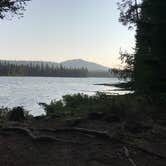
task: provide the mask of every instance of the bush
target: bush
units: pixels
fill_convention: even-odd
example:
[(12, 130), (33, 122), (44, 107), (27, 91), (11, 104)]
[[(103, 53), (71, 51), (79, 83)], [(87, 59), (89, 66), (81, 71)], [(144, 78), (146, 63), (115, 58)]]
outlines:
[(84, 94), (80, 94), (68, 95), (63, 96), (62, 100), (56, 101), (55, 100), (50, 103), (51, 104), (40, 103), (40, 105), (42, 105), (45, 111), (47, 116), (51, 116), (56, 115), (54, 116), (59, 116), (72, 115), (70, 116), (79, 115), (84, 115), (91, 112), (110, 112), (112, 109), (112, 114), (115, 110), (116, 112), (116, 114), (121, 111), (123, 112), (124, 106), (116, 96), (109, 96), (103, 93), (99, 93), (99, 91), (97, 94), (93, 96), (89, 96)]
[(0, 109), (0, 119), (2, 120), (17, 121), (24, 121), (26, 119), (32, 118), (32, 115), (29, 115), (29, 112), (24, 110), (24, 108), (22, 107), (15, 107), (12, 109), (7, 108), (3, 107), (1, 108)]
[(41, 105), (43, 107), (47, 116), (59, 116), (57, 117), (64, 115), (65, 113), (64, 107), (62, 101), (61, 100), (57, 101), (54, 100), (53, 102), (52, 100), (50, 104), (40, 103), (38, 104)]
[(5, 119), (8, 112), (11, 111), (9, 108), (5, 107), (1, 107), (0, 110), (0, 119)]
[(10, 111), (8, 112), (6, 116), (7, 116), (7, 120), (12, 121), (23, 121), (27, 118), (25, 117), (29, 114), (22, 108), (24, 107), (15, 107)]
[[(152, 102), (150, 98), (146, 96), (139, 96), (134, 94), (120, 95), (107, 95), (103, 93), (97, 93), (96, 95), (92, 96), (85, 95), (83, 94), (67, 95), (63, 96), (62, 100), (57, 101), (53, 101), (49, 104), (43, 104), (45, 111), (47, 116), (54, 116), (52, 115), (64, 117), (65, 116), (84, 116), (86, 117), (90, 115), (96, 116), (96, 115), (105, 119), (109, 122), (116, 121), (124, 122), (128, 125), (141, 124), (145, 123), (147, 124), (152, 122), (152, 118), (153, 112), (158, 112), (157, 107)], [(104, 114), (105, 118), (103, 116)]]

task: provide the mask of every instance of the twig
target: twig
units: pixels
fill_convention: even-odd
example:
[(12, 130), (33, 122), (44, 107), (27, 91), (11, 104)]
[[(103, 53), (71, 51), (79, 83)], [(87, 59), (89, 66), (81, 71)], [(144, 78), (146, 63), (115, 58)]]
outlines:
[(133, 159), (130, 157), (130, 154), (128, 148), (125, 146), (123, 146), (125, 156), (126, 156), (128, 160), (131, 164), (133, 166), (137, 166)]

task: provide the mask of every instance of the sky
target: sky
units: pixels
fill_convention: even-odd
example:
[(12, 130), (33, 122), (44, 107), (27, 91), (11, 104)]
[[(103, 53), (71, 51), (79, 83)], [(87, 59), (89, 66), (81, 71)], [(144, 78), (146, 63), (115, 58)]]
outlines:
[(0, 59), (15, 60), (38, 60), (59, 62), (70, 59), (82, 59), (98, 63), (110, 67), (117, 67), (120, 65), (119, 54), (120, 49), (131, 51), (134, 46), (134, 31), (128, 30), (129, 29), (118, 22), (119, 12), (116, 4), (117, 0), (32, 0), (27, 6), (23, 18), (19, 19), (15, 17), (11, 20), (8, 19), (0, 20)]

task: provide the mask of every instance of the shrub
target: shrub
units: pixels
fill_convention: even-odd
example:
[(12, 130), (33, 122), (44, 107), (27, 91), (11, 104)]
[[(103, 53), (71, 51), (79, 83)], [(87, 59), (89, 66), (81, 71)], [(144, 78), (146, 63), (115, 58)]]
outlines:
[(40, 103), (38, 104), (41, 105), (43, 107), (47, 116), (55, 116), (53, 115), (57, 116), (61, 116), (65, 114), (65, 112), (63, 104), (61, 100), (57, 101), (53, 100), (50, 104)]
[(29, 114), (29, 112), (23, 109), (25, 108), (21, 107), (15, 107), (12, 109), (5, 107), (1, 107), (0, 110), (0, 119), (2, 120), (17, 121), (24, 121), (22, 120), (33, 118), (33, 116)]
[(71, 95), (67, 95), (63, 96), (63, 100), (65, 107), (69, 107), (74, 108), (78, 107), (78, 106), (83, 104), (88, 103), (89, 97), (88, 95), (78, 93), (78, 94)]
[(10, 111), (8, 112), (6, 116), (7, 118), (7, 120), (12, 121), (23, 121), (27, 118), (26, 117), (28, 114), (24, 109), (23, 107), (15, 107)]
[[(45, 110), (47, 116), (54, 116), (52, 115), (59, 116), (86, 116), (86, 117), (91, 114), (96, 115), (102, 117), (99, 115), (105, 116), (108, 121), (124, 121), (128, 124), (132, 125), (133, 124), (139, 122), (151, 123), (152, 115), (152, 110), (153, 112), (157, 111), (155, 106), (147, 96), (139, 96), (134, 94), (120, 95), (107, 95), (103, 93), (97, 93), (96, 95), (92, 96), (81, 94), (67, 95), (63, 96), (62, 100), (57, 101), (53, 101), (49, 104), (42, 104)], [(109, 119), (110, 116), (110, 120)]]
[(84, 94), (80, 94), (68, 95), (63, 96), (62, 100), (57, 101), (55, 100), (51, 101), (51, 103), (50, 104), (40, 103), (41, 106), (43, 106), (47, 116), (58, 115), (56, 116), (75, 115), (86, 114), (90, 112), (109, 112), (114, 110), (118, 111), (115, 113), (122, 111), (124, 107), (123, 106), (115, 96), (109, 96), (103, 93), (99, 93), (99, 91), (97, 94), (93, 96), (89, 96)]
[(1, 107), (0, 110), (0, 119), (5, 119), (8, 112), (11, 111), (9, 108), (5, 107)]

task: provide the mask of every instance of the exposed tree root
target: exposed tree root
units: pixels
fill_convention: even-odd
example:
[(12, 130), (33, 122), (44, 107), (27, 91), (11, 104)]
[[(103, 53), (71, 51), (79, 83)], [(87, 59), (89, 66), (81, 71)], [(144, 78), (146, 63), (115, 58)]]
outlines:
[(7, 132), (17, 132), (25, 135), (29, 137), (34, 141), (43, 142), (52, 142), (50, 141), (54, 142), (52, 141), (63, 143), (77, 144), (82, 145), (82, 143), (74, 141), (67, 140), (58, 138), (53, 136), (43, 135), (38, 136), (34, 135), (32, 131), (30, 129), (21, 127), (7, 127), (9, 128), (4, 128), (2, 129), (4, 132), (0, 132), (0, 135), (5, 135), (5, 132), (4, 134), (5, 130)]
[(148, 149), (147, 149), (144, 147), (142, 147), (132, 143), (125, 143), (127, 144), (133, 148), (137, 150), (141, 151), (151, 156), (154, 156), (159, 158), (162, 159), (166, 160), (166, 156), (165, 155), (154, 152), (152, 150)]
[(124, 149), (124, 153), (128, 160), (131, 164), (132, 166), (136, 166), (136, 165), (135, 161), (131, 158), (128, 148), (125, 146), (122, 148)]
[[(44, 135), (37, 136), (33, 134), (33, 131), (48, 132), (56, 133), (65, 132), (78, 132), (86, 135), (90, 135), (106, 139), (113, 141), (114, 141), (123, 145), (126, 145), (130, 147), (143, 152), (151, 156), (155, 156), (161, 159), (162, 159), (166, 160), (166, 156), (152, 151), (153, 150), (147, 149), (145, 148), (130, 142), (128, 142), (120, 138), (114, 134), (111, 135), (109, 132), (105, 131), (89, 130), (90, 129), (80, 128), (69, 128), (51, 129), (30, 129), (22, 127), (6, 127), (8, 128), (4, 128), (0, 129), (4, 132), (0, 132), (0, 136), (1, 135), (5, 132), (3, 131), (12, 131), (21, 133), (26, 135), (30, 137), (32, 140), (37, 141), (47, 141), (45, 142), (55, 141), (63, 143), (78, 144), (82, 145), (83, 143), (76, 141), (78, 142), (67, 140), (66, 140), (52, 136)], [(132, 162), (133, 162), (133, 166), (135, 166), (133, 161), (129, 160)]]
[(60, 129), (39, 129), (40, 131), (53, 132), (64, 132), (68, 131), (75, 132), (80, 132), (86, 134), (94, 135), (100, 137), (108, 139), (112, 141), (119, 142), (117, 143), (125, 144), (135, 149), (143, 152), (148, 154), (152, 156), (155, 156), (162, 159), (166, 160), (166, 156), (164, 155), (159, 154), (150, 150), (151, 149), (147, 149), (144, 147), (142, 147), (133, 143), (125, 141), (125, 140), (118, 138), (117, 137), (115, 134), (112, 134), (112, 135), (106, 131), (100, 131), (92, 130), (81, 128), (62, 128)]
[(107, 131), (101, 131), (93, 130), (82, 128), (77, 128), (73, 127), (75, 128), (67, 128), (53, 129), (38, 129), (38, 131), (49, 132), (59, 133), (62, 132), (77, 132), (82, 133), (88, 135), (92, 135), (102, 137), (102, 138), (113, 139), (113, 135), (112, 137)]

